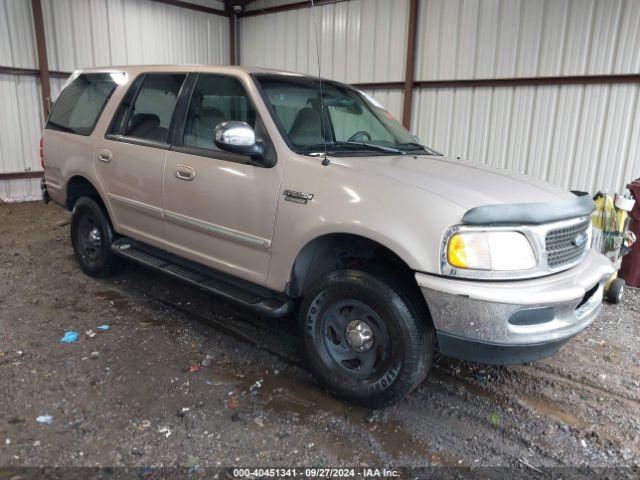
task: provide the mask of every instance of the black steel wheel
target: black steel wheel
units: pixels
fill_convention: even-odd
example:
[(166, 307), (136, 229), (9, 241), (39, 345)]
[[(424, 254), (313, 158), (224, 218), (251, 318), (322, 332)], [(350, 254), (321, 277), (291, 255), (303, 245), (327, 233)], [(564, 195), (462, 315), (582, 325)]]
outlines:
[(333, 363), (333, 366), (348, 375), (365, 379), (374, 377), (387, 366), (391, 346), (387, 327), (378, 314), (368, 305), (356, 300), (346, 299), (334, 303), (325, 312), (321, 320), (321, 329), (324, 353)]
[(435, 349), (433, 329), (426, 309), (416, 293), (380, 275), (357, 270), (341, 270), (330, 273), (315, 283), (303, 300), (300, 312), (300, 324), (304, 353), (314, 374), (334, 395), (365, 407), (376, 408), (390, 405), (398, 401), (420, 384), (425, 377), (431, 365)]
[(89, 275), (97, 277), (105, 277), (114, 273), (122, 266), (122, 260), (111, 252), (111, 245), (117, 236), (105, 211), (94, 199), (87, 197), (81, 197), (74, 206), (71, 221), (71, 239), (74, 252), (82, 270)]

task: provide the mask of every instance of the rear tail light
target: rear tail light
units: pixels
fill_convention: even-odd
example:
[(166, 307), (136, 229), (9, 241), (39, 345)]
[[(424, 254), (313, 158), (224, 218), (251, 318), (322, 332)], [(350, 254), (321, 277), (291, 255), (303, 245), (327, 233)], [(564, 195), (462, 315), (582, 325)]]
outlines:
[(43, 148), (43, 136), (40, 140), (39, 146), (39, 150), (40, 162), (42, 168), (44, 171), (45, 165), (44, 166)]

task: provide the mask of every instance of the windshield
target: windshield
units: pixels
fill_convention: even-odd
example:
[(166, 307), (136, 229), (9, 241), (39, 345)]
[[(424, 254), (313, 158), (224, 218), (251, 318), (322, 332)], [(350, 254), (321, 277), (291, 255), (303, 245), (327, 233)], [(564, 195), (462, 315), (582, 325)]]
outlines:
[(328, 150), (334, 154), (360, 152), (383, 154), (426, 153), (436, 153), (420, 144), (384, 107), (368, 95), (341, 84), (327, 81), (322, 82), (324, 109), (324, 116), (320, 96), (320, 85), (317, 79), (305, 77), (286, 77), (282, 75), (258, 75), (257, 79), (271, 108), (274, 120), (292, 148), (299, 153), (307, 154), (322, 152), (326, 141)]

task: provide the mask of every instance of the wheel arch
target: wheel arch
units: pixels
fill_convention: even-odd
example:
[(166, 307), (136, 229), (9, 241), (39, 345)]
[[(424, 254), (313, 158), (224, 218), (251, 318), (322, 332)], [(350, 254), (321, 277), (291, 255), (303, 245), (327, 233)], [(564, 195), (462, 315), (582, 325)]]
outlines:
[(92, 198), (97, 201), (103, 206), (106, 207), (106, 203), (100, 194), (98, 190), (89, 179), (82, 175), (76, 174), (69, 179), (66, 186), (66, 194), (65, 209), (72, 211), (75, 204), (80, 197), (86, 196)]
[(80, 174), (75, 175), (71, 176), (66, 185), (66, 199), (64, 207), (69, 211), (73, 211), (74, 206), (78, 199), (84, 196), (94, 199), (103, 209), (105, 212), (109, 221), (116, 231), (117, 230), (113, 213), (108, 202), (107, 203), (94, 183), (85, 176)]
[(292, 265), (286, 292), (293, 297), (300, 297), (320, 277), (331, 271), (342, 268), (358, 268), (365, 269), (372, 267), (383, 268), (396, 276), (401, 277), (403, 281), (408, 281), (417, 288), (414, 271), (402, 257), (385, 245), (362, 235), (351, 233), (339, 233), (335, 232), (319, 235), (306, 243), (299, 251)]

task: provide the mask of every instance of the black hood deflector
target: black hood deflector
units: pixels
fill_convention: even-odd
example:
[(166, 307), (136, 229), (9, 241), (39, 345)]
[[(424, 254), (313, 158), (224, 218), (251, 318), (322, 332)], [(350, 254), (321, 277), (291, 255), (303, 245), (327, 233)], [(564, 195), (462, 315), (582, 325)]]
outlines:
[(465, 213), (462, 220), (464, 224), (473, 225), (539, 225), (582, 216), (590, 215), (595, 210), (595, 205), (592, 199), (587, 196), (583, 196), (567, 200), (541, 203), (499, 204), (482, 206), (471, 209)]

